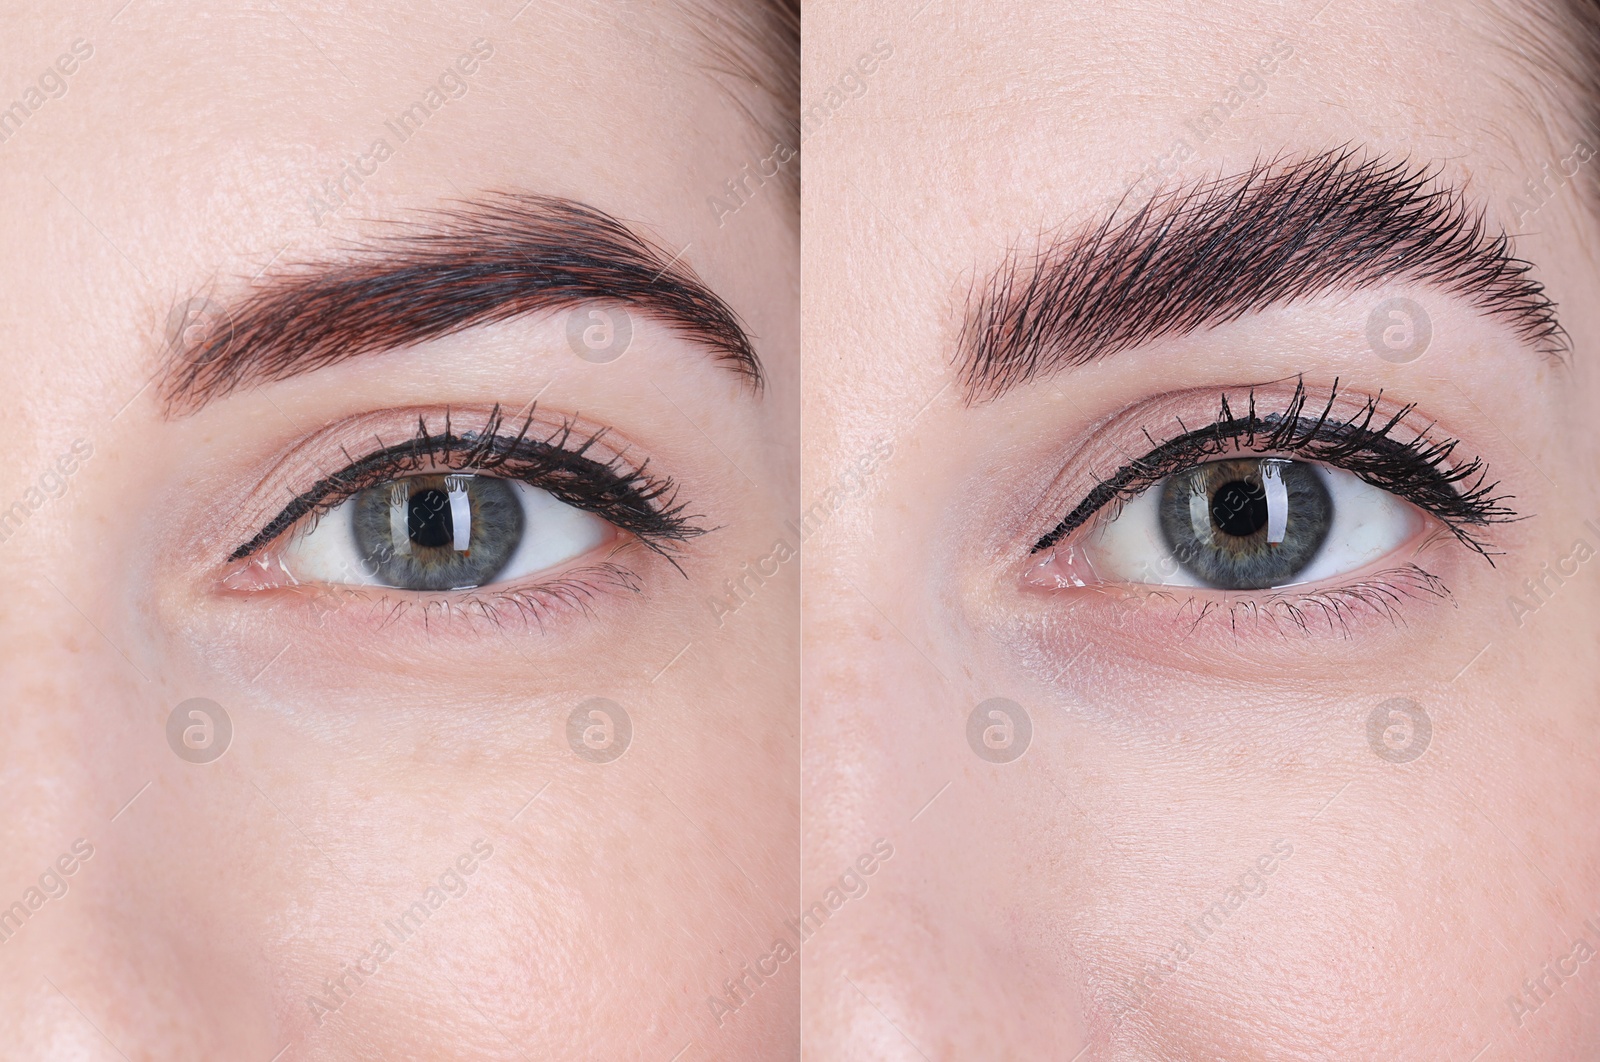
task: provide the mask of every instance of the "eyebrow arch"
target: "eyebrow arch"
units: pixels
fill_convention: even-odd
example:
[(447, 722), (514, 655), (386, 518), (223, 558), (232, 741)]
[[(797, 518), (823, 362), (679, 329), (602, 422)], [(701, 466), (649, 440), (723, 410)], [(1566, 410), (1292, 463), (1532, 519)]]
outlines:
[(1529, 277), (1532, 265), (1513, 256), (1507, 234), (1489, 231), (1482, 210), (1472, 210), (1460, 190), (1436, 182), (1434, 172), (1347, 147), (1299, 160), (1259, 162), (1246, 171), (1162, 192), (1129, 214), (1118, 207), (1105, 220), (1079, 231), (1045, 232), (1030, 256), (1013, 247), (1000, 267), (970, 291), (956, 358), (969, 405), (994, 399), (1023, 384), (1163, 338), (1186, 334), (1335, 289), (1358, 290), (1405, 279), (1435, 286), (1508, 323), (1523, 342), (1560, 360), (1569, 345), (1542, 284)]
[(252, 383), (282, 380), (360, 356), (535, 312), (568, 308), (590, 301), (607, 300), (660, 320), (702, 346), (760, 393), (764, 381), (758, 357), (736, 314), (685, 265), (609, 215), (568, 198), (501, 192), (402, 222), (373, 242), (348, 248), (336, 256), (285, 268), (260, 281), (197, 343), (177, 348), (162, 372), (167, 415), (189, 412)]

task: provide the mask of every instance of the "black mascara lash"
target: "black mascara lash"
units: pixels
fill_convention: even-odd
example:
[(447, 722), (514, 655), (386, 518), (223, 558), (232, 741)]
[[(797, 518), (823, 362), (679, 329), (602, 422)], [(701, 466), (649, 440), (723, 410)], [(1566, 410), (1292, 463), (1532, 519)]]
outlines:
[(1237, 417), (1224, 393), (1216, 420), (1209, 427), (1188, 431), (1153, 447), (1149, 453), (1126, 464), (1096, 486), (1053, 528), (1033, 545), (1031, 554), (1048, 550), (1106, 506), (1131, 499), (1163, 479), (1228, 453), (1250, 452), (1287, 454), (1347, 470), (1368, 484), (1403, 498), (1441, 520), (1461, 542), (1492, 561), (1489, 550), (1472, 529), (1520, 518), (1505, 504), (1511, 497), (1495, 494), (1498, 484), (1488, 481), (1484, 462), (1475, 458), (1458, 466), (1451, 463), (1457, 440), (1433, 441), (1428, 436), (1431, 424), (1408, 442), (1397, 441), (1392, 435), (1416, 408), (1409, 404), (1382, 418), (1378, 408), (1382, 393), (1367, 399), (1359, 410), (1343, 421), (1332, 416), (1340, 385), (1336, 379), (1321, 414), (1306, 415), (1308, 395), (1301, 379), (1283, 412), (1258, 415), (1254, 388), (1250, 389), (1246, 414)]
[(454, 471), (495, 472), (546, 491), (559, 501), (599, 516), (659, 553), (708, 530), (693, 523), (700, 517), (686, 513), (686, 503), (678, 502), (676, 484), (669, 478), (656, 478), (648, 472), (648, 460), (632, 468), (616, 457), (598, 461), (588, 454), (608, 433), (605, 427), (580, 438), (570, 420), (564, 420), (543, 438), (529, 437), (536, 419), (533, 408), (514, 435), (505, 431), (502, 411), (497, 404), (480, 430), (456, 433), (447, 410), (443, 431), (435, 433), (419, 415), (414, 436), (404, 443), (383, 446), (358, 459), (345, 452), (350, 465), (325, 477), (297, 496), (256, 534), (229, 554), (228, 562), (245, 559), (276, 540), (302, 520), (324, 514), (363, 489), (424, 469), (447, 467)]

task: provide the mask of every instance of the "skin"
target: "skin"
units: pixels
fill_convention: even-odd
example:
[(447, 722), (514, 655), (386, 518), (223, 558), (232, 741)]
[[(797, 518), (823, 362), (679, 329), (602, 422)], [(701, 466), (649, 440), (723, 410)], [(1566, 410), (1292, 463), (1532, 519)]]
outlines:
[[(9, 604), (0, 611), (0, 696), (7, 731), (0, 758), (0, 896), (14, 902), (81, 837), (94, 851), (0, 949), (0, 1038), (12, 1058), (481, 1059), (627, 1057), (779, 1058), (797, 1055), (798, 964), (789, 964), (719, 1025), (707, 1003), (798, 904), (797, 564), (785, 565), (729, 616), (710, 607), (744, 563), (767, 556), (797, 498), (797, 234), (791, 202), (774, 182), (721, 225), (705, 200), (766, 149), (743, 108), (704, 70), (704, 48), (676, 16), (603, 4), (541, 4), (484, 11), (185, 4), (139, 0), (124, 10), (25, 4), (6, 13), (1, 67), (41, 71), (80, 37), (94, 53), (0, 151), (0, 273), (8, 308), (0, 327), (0, 386), (10, 395), (0, 499), (22, 499), (80, 438), (92, 452), (0, 548)], [(538, 394), (540, 410), (612, 428), (714, 528), (676, 554), (681, 571), (635, 545), (616, 553), (640, 589), (597, 588), (584, 609), (556, 608), (540, 617), (392, 613), (392, 601), (334, 593), (241, 594), (223, 588), (224, 558), (283, 503), (271, 490), (341, 459), (337, 448), (293, 449), (323, 428), (378, 413), (385, 442), (408, 437), (405, 410), (517, 410)], [(562, 313), (505, 322), (236, 393), (190, 416), (165, 417), (154, 386), (170, 306), (200, 292), (226, 306), (267, 266), (320, 258), (398, 218), (495, 189), (569, 196), (614, 214), (674, 252), (742, 317), (769, 373), (760, 398), (679, 335), (641, 318), (626, 356), (602, 365), (574, 357)], [(448, 104), (336, 213), (317, 222), (306, 200), (479, 37), (493, 46), (463, 97)], [(423, 925), (327, 1015), (309, 1003), (442, 878), (445, 896)], [(580, 760), (566, 740), (567, 714), (594, 695), (625, 707), (633, 743), (610, 764)], [(194, 696), (225, 707), (234, 737), (220, 760), (190, 764), (167, 743), (168, 716)]]
[[(1508, 604), (1543, 564), (1567, 557), (1596, 514), (1596, 235), (1587, 185), (1571, 181), (1532, 217), (1516, 217), (1508, 201), (1573, 144), (1572, 117), (1505, 48), (1505, 28), (1478, 5), (1309, 4), (1068, 7), (945, 0), (914, 15), (821, 1), (807, 8), (807, 84), (829, 83), (877, 38), (893, 41), (894, 58), (808, 142), (805, 213), (806, 504), (851, 486), (806, 546), (806, 902), (881, 836), (896, 852), (806, 945), (805, 1054), (818, 1059), (1585, 1059), (1600, 1047), (1600, 966), (1567, 958), (1600, 908), (1595, 689), (1600, 585), (1591, 559), (1528, 616)], [(1193, 335), (1164, 339), (969, 407), (952, 368), (969, 286), (1042, 227), (1086, 225), (1280, 37), (1296, 54), (1182, 166), (1177, 181), (1243, 171), (1258, 159), (1349, 145), (1437, 166), (1507, 229), (1556, 302), (1575, 349), (1564, 367), (1456, 300), (1415, 284), (1332, 293)], [(1178, 409), (1206, 424), (1221, 390), (1294, 378), (1411, 403), (1488, 467), (1525, 521), (1491, 528), (1495, 566), (1438, 537), (1414, 556), (1449, 586), (1450, 599), (1404, 598), (1395, 620), (1366, 613), (1343, 625), (1195, 622), (1183, 601), (1115, 589), (1047, 592), (1024, 584), (1030, 547), (1116, 459), (1144, 453), (1138, 425), (1161, 431)], [(1373, 306), (1394, 295), (1423, 303), (1435, 328), (1427, 353), (1404, 365), (1377, 358), (1364, 333)], [(1032, 720), (1031, 746), (1014, 763), (987, 763), (966, 742), (968, 714), (996, 695), (1019, 702)], [(1367, 740), (1368, 716), (1395, 696), (1414, 700), (1431, 720), (1431, 742), (1410, 762), (1389, 762)], [(1559, 958), (1575, 973), (1516, 1016), (1506, 1000)], [(1186, 924), (1233, 896), (1225, 921), (1172, 963)], [(1125, 983), (1163, 961), (1170, 964), (1136, 1007)], [(1125, 409), (1168, 403), (1117, 433), (1103, 423)], [(847, 475), (867, 450), (892, 450), (869, 476)]]

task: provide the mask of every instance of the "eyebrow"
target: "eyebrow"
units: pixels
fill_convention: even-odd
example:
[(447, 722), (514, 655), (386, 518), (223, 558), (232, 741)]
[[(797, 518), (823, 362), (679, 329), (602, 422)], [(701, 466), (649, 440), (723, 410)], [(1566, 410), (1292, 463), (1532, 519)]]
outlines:
[(1335, 289), (1360, 290), (1405, 279), (1434, 286), (1507, 323), (1528, 345), (1559, 358), (1568, 342), (1542, 285), (1529, 276), (1532, 265), (1513, 256), (1508, 235), (1491, 231), (1459, 190), (1436, 183), (1432, 172), (1346, 148), (1300, 160), (1258, 163), (1247, 171), (1160, 193), (1129, 214), (1118, 208), (1096, 226), (1045, 233), (1030, 255), (1016, 249), (970, 292), (956, 359), (969, 404), (994, 399), (1017, 386), (1160, 339), (1194, 332)]
[(164, 369), (162, 391), (169, 414), (190, 412), (250, 384), (282, 380), (361, 356), (536, 312), (565, 309), (593, 301), (610, 301), (661, 321), (698, 344), (760, 392), (763, 380), (759, 359), (736, 314), (683, 263), (608, 214), (572, 200), (550, 196), (505, 193), (467, 202), (396, 224), (395, 230), (329, 257), (284, 268), (255, 283), (241, 301), (221, 309), (207, 335), (191, 345), (178, 345)]

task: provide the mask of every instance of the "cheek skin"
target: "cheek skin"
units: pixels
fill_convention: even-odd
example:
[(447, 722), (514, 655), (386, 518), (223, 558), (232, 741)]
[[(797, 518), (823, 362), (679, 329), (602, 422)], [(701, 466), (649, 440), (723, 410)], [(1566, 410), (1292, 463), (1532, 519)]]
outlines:
[[(1060, 946), (1063, 977), (1083, 980), (1098, 1056), (1130, 1060), (1216, 1050), (1233, 1059), (1348, 1057), (1381, 1049), (1384, 1057), (1425, 1058), (1476, 1038), (1465, 1057), (1491, 1038), (1512, 1046), (1510, 1057), (1551, 1057), (1548, 1045), (1581, 1042), (1600, 978), (1574, 979), (1533, 1021), (1514, 1026), (1505, 999), (1581, 933), (1600, 879), (1593, 848), (1570, 837), (1570, 826), (1600, 808), (1600, 788), (1580, 762), (1551, 757), (1551, 747), (1592, 747), (1596, 720), (1567, 710), (1575, 695), (1569, 675), (1539, 665), (1542, 649), (1531, 642), (1503, 648), (1462, 679), (1351, 695), (1347, 683), (1284, 681), (1275, 689), (1214, 675), (1165, 684), (1136, 669), (1097, 673), (1105, 711), (1085, 713), (1074, 696), (1040, 689), (1032, 697), (1065, 708), (1054, 728), (1039, 728), (1040, 764), (1096, 828), (1053, 815), (1059, 808), (1029, 805), (1023, 845), (1036, 859), (1067, 858), (1072, 872), (1021, 886)], [(1432, 724), (1427, 746), (1415, 760), (1394, 763), (1376, 754), (1367, 722), (1374, 706), (1401, 689), (1425, 709)], [(1202, 919), (1279, 838), (1294, 851), (1215, 925)], [(1429, 1006), (1352, 1008), (1342, 985), (1366, 999), (1399, 1000), (1420, 992)], [(1592, 602), (1573, 600), (1556, 622), (1591, 622)], [(1529, 807), (1562, 809), (1561, 814), (1529, 815)]]

